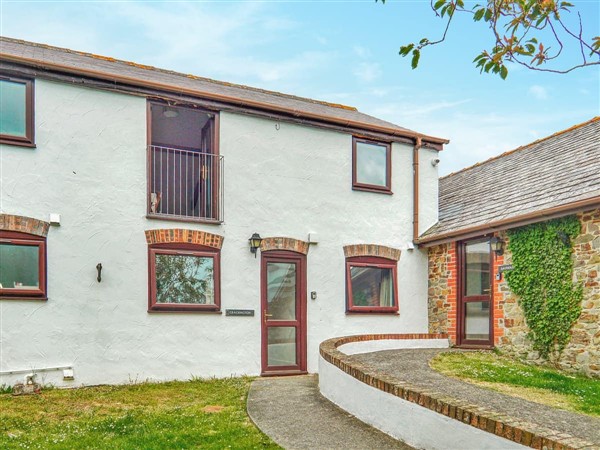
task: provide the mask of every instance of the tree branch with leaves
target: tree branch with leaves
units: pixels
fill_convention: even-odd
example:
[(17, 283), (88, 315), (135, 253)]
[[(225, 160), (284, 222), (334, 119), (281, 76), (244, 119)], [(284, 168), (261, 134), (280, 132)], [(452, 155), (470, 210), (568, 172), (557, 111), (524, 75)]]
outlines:
[[(481, 72), (499, 74), (504, 80), (508, 74), (507, 63), (515, 63), (532, 70), (564, 74), (583, 67), (600, 65), (600, 36), (585, 39), (581, 15), (578, 11), (576, 29), (565, 21), (563, 16), (573, 12), (574, 5), (566, 1), (546, 0), (488, 0), (485, 5), (477, 4), (472, 7), (465, 7), (464, 0), (431, 0), (431, 8), (437, 16), (446, 21), (442, 37), (436, 40), (424, 38), (417, 43), (411, 43), (400, 47), (399, 54), (404, 57), (411, 55), (411, 65), (414, 70), (418, 66), (422, 50), (427, 47), (439, 44), (445, 41), (455, 15), (459, 13), (470, 14), (475, 22), (483, 22), (487, 24), (493, 36), (493, 45), (488, 49), (482, 51), (473, 61)], [(561, 66), (560, 58), (567, 45), (573, 45), (577, 47), (578, 62)]]

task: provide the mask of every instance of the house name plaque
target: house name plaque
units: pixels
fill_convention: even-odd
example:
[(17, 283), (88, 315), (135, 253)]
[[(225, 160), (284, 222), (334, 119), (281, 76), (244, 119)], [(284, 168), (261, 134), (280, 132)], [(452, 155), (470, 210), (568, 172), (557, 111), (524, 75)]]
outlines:
[(505, 265), (500, 265), (499, 268), (499, 272), (501, 273), (507, 271), (513, 270), (513, 265), (511, 264), (507, 264)]
[(254, 316), (254, 310), (250, 309), (226, 309), (226, 316)]

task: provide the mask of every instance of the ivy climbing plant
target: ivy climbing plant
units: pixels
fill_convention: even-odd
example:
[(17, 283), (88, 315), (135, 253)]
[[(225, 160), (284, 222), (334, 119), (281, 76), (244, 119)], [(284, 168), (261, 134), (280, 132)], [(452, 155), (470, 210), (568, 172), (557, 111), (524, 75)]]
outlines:
[(572, 281), (573, 274), (572, 241), (580, 233), (580, 224), (576, 216), (567, 217), (530, 225), (509, 231), (509, 249), (512, 254), (513, 269), (505, 275), (511, 291), (519, 297), (519, 303), (523, 310), (533, 347), (542, 357), (554, 360), (558, 357), (570, 339), (569, 330), (580, 315), (583, 295), (583, 286)]

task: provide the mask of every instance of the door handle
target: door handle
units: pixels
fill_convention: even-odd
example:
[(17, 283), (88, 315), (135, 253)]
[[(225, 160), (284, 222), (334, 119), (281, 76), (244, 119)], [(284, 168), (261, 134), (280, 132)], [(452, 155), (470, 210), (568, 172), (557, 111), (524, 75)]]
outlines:
[(267, 323), (268, 317), (272, 317), (274, 315), (267, 313), (267, 309), (265, 309), (263, 313), (264, 318), (264, 322)]

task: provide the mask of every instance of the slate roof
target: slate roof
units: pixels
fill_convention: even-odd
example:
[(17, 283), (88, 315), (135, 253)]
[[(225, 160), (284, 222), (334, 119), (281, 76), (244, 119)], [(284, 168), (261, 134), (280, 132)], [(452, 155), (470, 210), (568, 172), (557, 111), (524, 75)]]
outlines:
[(431, 137), (365, 114), (352, 107), (284, 94), (251, 87), (218, 81), (193, 75), (185, 74), (107, 57), (0, 36), (0, 59), (31, 65), (43, 67), (61, 66), (72, 73), (95, 72), (99, 78), (111, 80), (124, 77), (139, 82), (160, 83), (175, 93), (183, 89), (196, 91), (199, 97), (219, 96), (230, 99), (231, 103), (242, 105), (248, 102), (259, 102), (274, 110), (284, 108), (294, 115), (300, 117), (308, 116), (312, 118), (316, 115), (325, 117), (339, 124), (358, 122), (368, 130), (370, 126), (387, 128), (389, 134), (404, 136), (420, 136), (426, 141), (438, 143), (448, 143), (446, 139)]
[(416, 242), (423, 243), (436, 241), (453, 236), (457, 237), (476, 227), (484, 228), (502, 224), (504, 229), (508, 228), (513, 218), (516, 222), (521, 217), (569, 205), (578, 202), (588, 204), (596, 199), (600, 206), (600, 116), (588, 121), (439, 179), (439, 222), (423, 234)]

